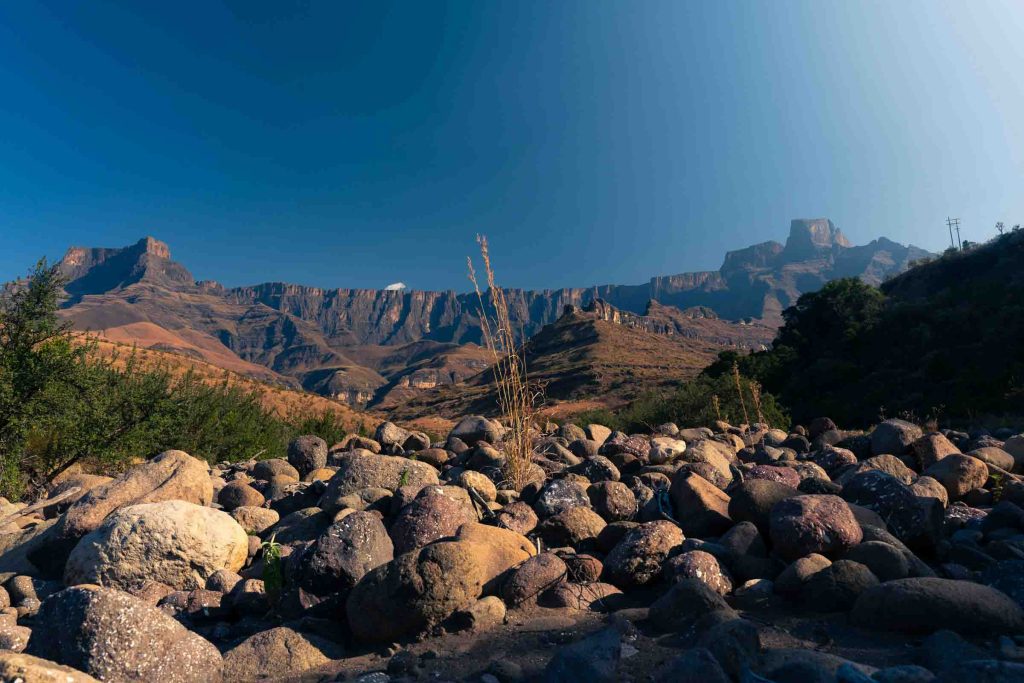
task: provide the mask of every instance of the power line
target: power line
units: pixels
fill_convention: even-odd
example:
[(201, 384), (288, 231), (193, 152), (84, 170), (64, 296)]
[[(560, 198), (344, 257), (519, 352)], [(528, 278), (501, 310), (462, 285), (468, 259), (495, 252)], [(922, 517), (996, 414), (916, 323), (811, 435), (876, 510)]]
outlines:
[(957, 242), (960, 238), (960, 218), (950, 218), (948, 216), (946, 221), (950, 236), (951, 244), (951, 248), (957, 248), (957, 244), (953, 238), (953, 230), (955, 229), (957, 233)]

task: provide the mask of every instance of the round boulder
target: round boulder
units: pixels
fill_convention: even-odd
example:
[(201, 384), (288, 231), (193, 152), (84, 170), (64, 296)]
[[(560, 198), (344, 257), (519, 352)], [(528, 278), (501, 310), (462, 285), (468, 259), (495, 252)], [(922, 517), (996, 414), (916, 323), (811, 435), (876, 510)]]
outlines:
[(971, 490), (983, 487), (988, 478), (988, 469), (985, 463), (978, 459), (968, 455), (954, 454), (946, 457), (937, 462), (926, 470), (924, 474), (936, 480), (946, 488), (950, 500), (958, 500)]
[(521, 565), (511, 571), (502, 588), (502, 596), (509, 605), (515, 606), (539, 594), (545, 590), (558, 583), (566, 580), (568, 569), (564, 561), (553, 553), (545, 552), (529, 559)]
[(659, 577), (664, 562), (670, 551), (681, 544), (685, 539), (682, 531), (676, 525), (664, 520), (645, 523), (628, 531), (607, 556), (604, 563), (604, 576), (605, 580), (619, 587), (625, 587), (650, 583)]
[(344, 655), (344, 649), (333, 642), (311, 634), (301, 633), (287, 627), (282, 626), (254, 634), (224, 654), (224, 669), (230, 673), (231, 680), (256, 680), (285, 678), (326, 664), (335, 659), (341, 659)]
[(457, 611), (468, 608), (482, 594), (484, 579), (483, 559), (487, 549), (470, 542), (441, 541), (402, 556), (369, 572), (355, 585), (346, 602), (348, 621), (355, 636), (363, 641), (392, 642), (403, 636), (417, 633), (446, 619)]
[(870, 434), (872, 454), (877, 455), (886, 454), (901, 455), (907, 452), (913, 443), (923, 435), (923, 430), (916, 425), (905, 420), (891, 419), (879, 424)]
[(734, 583), (730, 572), (720, 563), (716, 557), (704, 551), (696, 550), (679, 554), (665, 561), (664, 572), (666, 579), (672, 583), (686, 579), (696, 579), (701, 581), (717, 593), (721, 595), (726, 595), (732, 592)]
[(1008, 596), (993, 588), (971, 582), (931, 577), (901, 579), (880, 584), (863, 592), (854, 605), (851, 615), (852, 623), (868, 628), (914, 633), (928, 633), (944, 629), (955, 631), (967, 636), (996, 635), (1021, 632), (1024, 628), (1024, 609)]
[(287, 460), (299, 473), (303, 477), (316, 470), (327, 466), (328, 450), (326, 442), (320, 437), (313, 435), (304, 435), (292, 440), (288, 445), (287, 454)]
[(90, 583), (130, 590), (140, 588), (149, 581), (158, 581), (179, 590), (202, 588), (211, 574), (222, 569), (237, 571), (241, 569), (248, 557), (248, 538), (244, 530), (227, 513), (177, 500), (126, 507), (110, 515), (100, 528), (82, 538), (72, 551), (66, 566), (64, 580), (66, 585)]
[(225, 511), (231, 511), (242, 506), (258, 508), (264, 504), (265, 500), (264, 496), (258, 491), (247, 483), (240, 481), (233, 481), (226, 484), (217, 494), (217, 501)]
[(843, 499), (832, 495), (803, 495), (782, 500), (773, 507), (770, 516), (770, 535), (774, 549), (784, 558), (791, 561), (809, 554), (840, 555), (861, 541), (863, 533), (852, 511)]
[(377, 515), (369, 512), (353, 512), (330, 526), (317, 540), (312, 550), (306, 557), (302, 569), (303, 583), (313, 594), (322, 595), (349, 590), (369, 571), (392, 560), (394, 556), (393, 544), (383, 523)]
[(800, 596), (802, 602), (815, 611), (830, 612), (848, 610), (854, 603), (859, 595), (868, 589), (879, 584), (878, 578), (865, 565), (849, 560), (840, 560), (812, 574), (803, 585)]
[(221, 680), (223, 662), (220, 654), (212, 644), (190, 631), (159, 609), (121, 591), (93, 586), (71, 587), (50, 597), (42, 605), (36, 619), (29, 650), (31, 654), (72, 667), (105, 681), (160, 681), (166, 683), (216, 682)]

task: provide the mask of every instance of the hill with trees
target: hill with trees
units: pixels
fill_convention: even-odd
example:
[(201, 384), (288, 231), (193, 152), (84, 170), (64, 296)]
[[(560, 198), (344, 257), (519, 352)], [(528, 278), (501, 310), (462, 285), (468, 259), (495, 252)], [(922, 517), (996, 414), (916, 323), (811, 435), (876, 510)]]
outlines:
[(869, 424), (881, 417), (911, 413), (921, 418), (940, 415), (957, 422), (975, 422), (991, 416), (1024, 416), (1024, 232), (1014, 230), (986, 243), (927, 260), (876, 288), (856, 279), (833, 280), (818, 291), (802, 295), (796, 305), (784, 312), (784, 325), (770, 350), (748, 355), (726, 352), (704, 372), (709, 376), (724, 375), (737, 361), (743, 374), (757, 379), (789, 408), (798, 422), (824, 413), (846, 424)]

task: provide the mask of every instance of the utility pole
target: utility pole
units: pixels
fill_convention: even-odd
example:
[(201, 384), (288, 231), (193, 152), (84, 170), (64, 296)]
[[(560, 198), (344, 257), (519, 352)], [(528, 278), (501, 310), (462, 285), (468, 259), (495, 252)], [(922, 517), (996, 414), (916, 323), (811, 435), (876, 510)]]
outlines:
[(953, 230), (955, 227), (957, 234), (957, 240), (959, 240), (959, 236), (960, 234), (959, 230), (960, 220), (959, 218), (951, 218), (947, 217), (947, 226), (949, 230), (951, 242), (951, 248), (957, 248), (957, 245), (953, 238)]

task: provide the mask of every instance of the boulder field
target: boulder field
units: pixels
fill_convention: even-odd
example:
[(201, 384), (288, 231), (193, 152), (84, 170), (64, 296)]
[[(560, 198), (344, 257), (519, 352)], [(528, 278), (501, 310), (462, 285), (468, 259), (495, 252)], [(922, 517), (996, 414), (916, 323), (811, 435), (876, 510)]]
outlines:
[(598, 425), (538, 425), (533, 436), (533, 455), (518, 489), (506, 479), (505, 428), (495, 420), (469, 415), (440, 442), (386, 421), (370, 437), (351, 435), (333, 446), (312, 435), (297, 438), (284, 458), (210, 465), (181, 451), (168, 451), (114, 476), (67, 472), (32, 506), (0, 500), (0, 681), (363, 681), (647, 681), (908, 683), (1024, 680), (1024, 435), (925, 431), (914, 423), (889, 419), (868, 432), (844, 432), (826, 417), (787, 432), (763, 425), (659, 426), (649, 434), (623, 434)]

